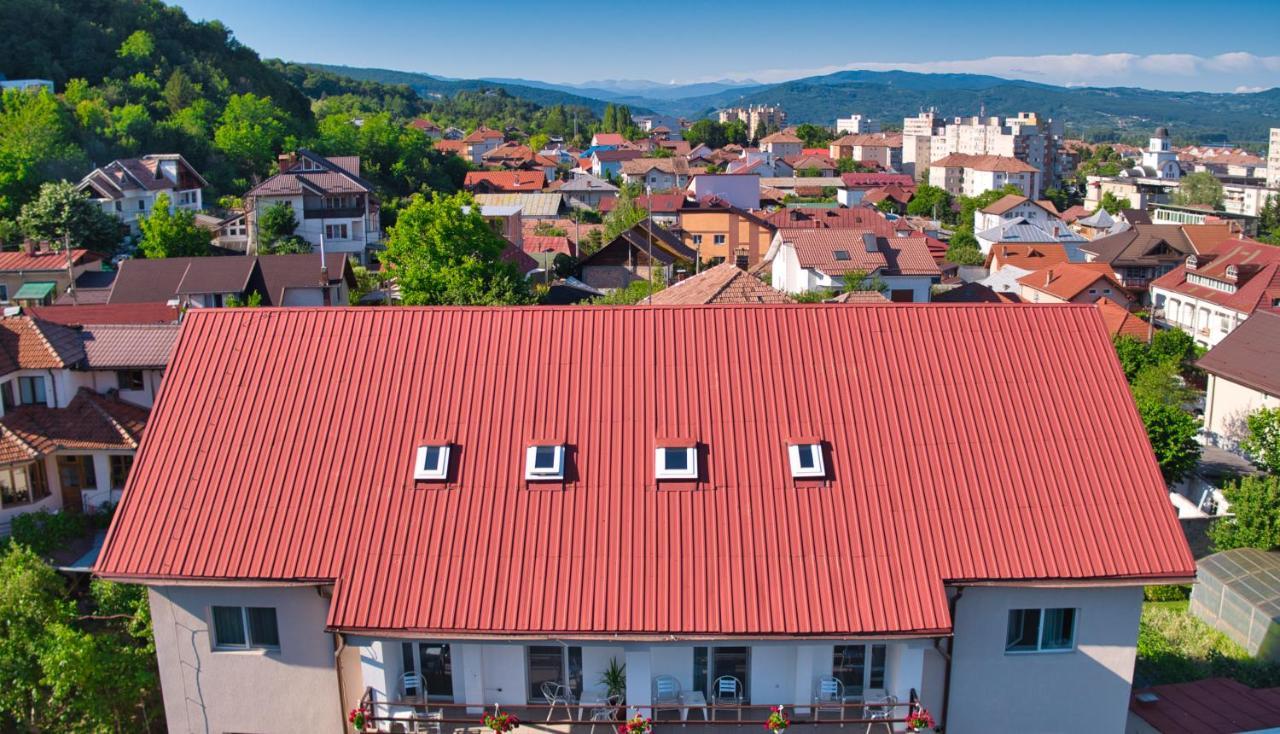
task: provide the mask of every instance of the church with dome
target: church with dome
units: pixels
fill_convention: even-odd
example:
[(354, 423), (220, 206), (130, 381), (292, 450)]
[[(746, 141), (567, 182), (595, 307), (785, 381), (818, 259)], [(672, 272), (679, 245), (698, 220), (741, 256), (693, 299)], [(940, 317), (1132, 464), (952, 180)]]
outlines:
[(1182, 172), (1176, 153), (1171, 146), (1167, 127), (1158, 127), (1149, 141), (1149, 145), (1142, 153), (1141, 164), (1120, 172), (1120, 177), (1129, 178), (1152, 178), (1176, 180), (1181, 178)]

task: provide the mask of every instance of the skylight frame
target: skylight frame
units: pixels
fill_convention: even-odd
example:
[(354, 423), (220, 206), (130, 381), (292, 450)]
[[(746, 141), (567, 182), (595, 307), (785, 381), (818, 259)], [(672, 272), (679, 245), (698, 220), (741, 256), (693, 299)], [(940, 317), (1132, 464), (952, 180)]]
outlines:
[[(449, 468), (451, 450), (451, 445), (447, 443), (429, 443), (418, 446), (415, 457), (414, 472), (414, 480), (419, 481), (443, 481), (447, 480)], [(427, 466), (427, 460), (431, 449), (438, 449), (436, 466)]]
[[(563, 481), (565, 474), (565, 446), (561, 444), (539, 443), (530, 445), (526, 448), (525, 477), (526, 481)], [(537, 462), (539, 449), (553, 449), (552, 465), (548, 467), (538, 467)]]
[[(696, 446), (660, 446), (655, 449), (655, 477), (660, 480), (669, 479), (697, 479), (699, 475), (698, 456)], [(666, 466), (667, 452), (683, 452), (686, 458), (686, 467), (682, 469), (671, 469)]]
[[(826, 476), (825, 462), (823, 448), (821, 442), (816, 441), (802, 440), (788, 444), (788, 456), (792, 478), (802, 479), (821, 478)], [(801, 460), (801, 451), (804, 447), (809, 449), (813, 463), (813, 467), (803, 467)]]

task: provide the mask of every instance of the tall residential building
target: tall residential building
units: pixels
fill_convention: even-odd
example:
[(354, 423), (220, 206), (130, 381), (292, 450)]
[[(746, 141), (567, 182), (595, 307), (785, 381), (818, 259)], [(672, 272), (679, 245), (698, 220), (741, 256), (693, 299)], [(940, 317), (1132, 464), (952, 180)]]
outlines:
[(1266, 185), (1268, 189), (1280, 189), (1280, 128), (1271, 128), (1267, 161)]
[(928, 164), (953, 154), (1011, 157), (1031, 165), (1041, 172), (1040, 182), (1046, 187), (1055, 185), (1063, 173), (1058, 161), (1058, 152), (1064, 134), (1061, 122), (1024, 112), (1012, 117), (956, 117), (944, 122), (932, 110), (904, 120), (903, 166), (905, 171), (914, 174), (924, 169)]
[(786, 123), (786, 114), (779, 106), (765, 105), (750, 105), (746, 107), (736, 107), (723, 109), (718, 112), (718, 121), (723, 123), (740, 120), (746, 123), (749, 135), (753, 135), (762, 122), (768, 130), (780, 130)]
[(868, 117), (858, 114), (854, 114), (847, 118), (838, 118), (836, 121), (836, 131), (837, 135), (848, 134), (859, 134), (880, 132), (881, 128), (879, 122)]

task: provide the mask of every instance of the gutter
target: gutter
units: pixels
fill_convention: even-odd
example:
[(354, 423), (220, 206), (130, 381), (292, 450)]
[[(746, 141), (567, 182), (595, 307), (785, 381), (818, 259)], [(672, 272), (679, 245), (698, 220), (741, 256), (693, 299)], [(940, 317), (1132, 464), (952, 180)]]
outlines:
[[(954, 634), (949, 641), (947, 651), (944, 655), (945, 660), (943, 694), (940, 716), (941, 726), (941, 731), (945, 732), (947, 727), (951, 689), (954, 645)], [(964, 587), (957, 587), (957, 593), (950, 601), (950, 617), (954, 629), (957, 605), (964, 593)], [(935, 648), (941, 652), (937, 639), (935, 640)]]

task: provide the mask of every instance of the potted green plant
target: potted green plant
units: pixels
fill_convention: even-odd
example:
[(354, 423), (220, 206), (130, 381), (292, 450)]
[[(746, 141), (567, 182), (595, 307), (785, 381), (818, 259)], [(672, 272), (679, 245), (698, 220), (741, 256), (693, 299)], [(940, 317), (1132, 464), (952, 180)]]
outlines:
[(604, 688), (608, 697), (617, 699), (618, 704), (625, 703), (626, 681), (626, 664), (619, 664), (616, 658), (611, 658), (608, 665), (601, 674), (599, 682)]

